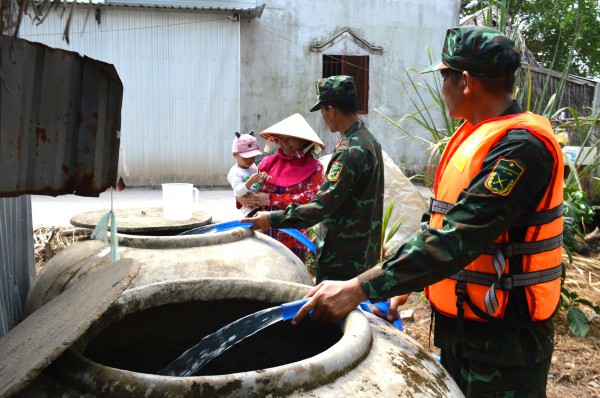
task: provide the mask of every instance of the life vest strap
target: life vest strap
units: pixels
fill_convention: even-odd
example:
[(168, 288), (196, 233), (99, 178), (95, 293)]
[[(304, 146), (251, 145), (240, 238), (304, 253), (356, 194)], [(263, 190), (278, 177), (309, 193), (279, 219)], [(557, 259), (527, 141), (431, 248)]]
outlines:
[[(564, 215), (564, 206), (561, 202), (561, 204), (551, 209), (538, 212), (523, 214), (516, 220), (512, 223), (511, 228), (537, 226), (546, 224)], [(430, 198), (430, 204), (429, 209), (430, 213), (435, 213), (446, 214), (454, 205), (450, 203)]]
[(462, 270), (449, 277), (452, 279), (468, 283), (473, 283), (486, 286), (490, 286), (496, 282), (496, 289), (508, 291), (516, 287), (523, 287), (548, 282), (560, 278), (562, 274), (562, 264), (549, 269), (521, 274), (505, 274), (497, 281), (496, 275), (467, 270)]
[(504, 257), (505, 258), (511, 258), (516, 256), (529, 255), (540, 253), (556, 249), (562, 246), (563, 242), (563, 236), (562, 233), (554, 237), (548, 239), (532, 242), (510, 242), (494, 243), (484, 250), (482, 254), (497, 255), (499, 249)]
[(532, 226), (537, 226), (547, 224), (564, 215), (564, 206), (562, 202), (561, 204), (551, 209), (539, 212), (530, 213), (521, 215), (511, 226), (511, 228), (527, 227)]
[(467, 297), (466, 295), (465, 302), (473, 312), (476, 315), (483, 320), (500, 325), (507, 327), (526, 329), (530, 328), (532, 325), (532, 321), (527, 319), (515, 319), (497, 318), (493, 317), (487, 313), (477, 307), (471, 300), (468, 295)]

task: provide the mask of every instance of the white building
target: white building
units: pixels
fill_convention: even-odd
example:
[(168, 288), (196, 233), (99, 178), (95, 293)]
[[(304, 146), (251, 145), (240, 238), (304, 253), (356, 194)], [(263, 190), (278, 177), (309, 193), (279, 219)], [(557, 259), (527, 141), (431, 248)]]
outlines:
[(312, 0), (89, 0), (78, 2), (70, 27), (69, 44), (62, 37), (69, 9), (59, 8), (51, 12), (42, 24), (37, 25), (26, 17), (21, 26), (19, 37), (76, 52), (115, 65), (124, 86), (121, 147), (125, 154), (120, 173), (128, 186), (155, 185), (165, 182), (190, 182), (200, 186), (227, 185), (226, 174), (232, 164), (231, 143), (235, 131), (261, 130), (297, 112), (303, 115), (328, 145), (325, 154), (332, 151), (339, 137), (329, 132), (317, 113), (308, 112), (316, 98), (314, 83), (320, 77), (333, 74), (351, 74), (355, 76), (363, 106), (362, 117), (399, 166), (424, 164), (428, 156), (417, 142), (408, 139), (398, 140), (403, 135), (374, 108), (394, 120), (415, 111), (405, 91), (406, 67), (422, 68), (429, 64), (426, 46), (431, 46), (434, 57), (438, 56), (446, 29), (458, 22), (459, 0), (372, 0), (368, 1), (334, 0), (327, 2)]

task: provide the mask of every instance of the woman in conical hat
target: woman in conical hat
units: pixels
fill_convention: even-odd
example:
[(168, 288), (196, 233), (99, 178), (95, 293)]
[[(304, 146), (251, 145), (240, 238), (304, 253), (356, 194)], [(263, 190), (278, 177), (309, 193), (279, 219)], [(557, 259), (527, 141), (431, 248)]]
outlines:
[[(268, 173), (269, 178), (262, 186), (260, 191), (268, 196), (268, 205), (262, 210), (283, 210), (291, 203), (298, 203), (302, 204), (310, 202), (316, 195), (323, 182), (324, 176), (324, 167), (315, 155), (326, 147), (315, 132), (301, 115), (297, 113), (262, 131), (259, 135), (266, 140), (265, 153), (274, 145), (277, 149), (277, 154), (265, 157), (258, 166), (259, 171)], [(287, 234), (276, 229), (271, 229), (264, 232), (282, 243), (293, 251), (304, 262), (306, 254), (306, 248), (295, 239)], [(308, 237), (308, 228), (300, 231)]]
[(325, 145), (308, 123), (298, 112), (289, 117), (262, 131), (259, 135), (268, 141), (265, 147), (265, 152), (270, 152), (270, 144), (278, 138), (285, 137), (293, 137), (305, 140), (308, 144), (304, 150), (306, 151), (313, 150), (314, 154), (318, 154), (321, 150), (325, 148)]

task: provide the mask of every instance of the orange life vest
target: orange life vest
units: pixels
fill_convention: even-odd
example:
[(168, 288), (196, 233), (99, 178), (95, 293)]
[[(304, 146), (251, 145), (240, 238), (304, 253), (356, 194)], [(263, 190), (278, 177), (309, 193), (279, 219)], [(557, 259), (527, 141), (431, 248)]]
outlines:
[[(561, 150), (556, 141), (549, 120), (537, 115), (525, 113), (492, 119), (474, 126), (467, 122), (454, 134), (443, 154), (436, 175), (430, 227), (439, 229), (443, 227), (444, 214), (455, 204), (461, 191), (467, 188), (474, 176), (481, 170), (483, 161), (493, 146), (511, 130), (526, 130), (542, 141), (554, 158), (551, 182), (534, 213), (522, 216), (512, 226), (527, 227), (524, 242), (509, 242), (507, 230), (499, 237), (491, 248), (458, 273), (426, 288), (426, 294), (433, 307), (444, 315), (473, 320), (483, 320), (490, 317), (502, 319), (511, 289), (518, 286), (525, 289), (531, 320), (538, 321), (548, 319), (555, 312), (560, 296), (560, 279), (562, 268), (563, 194), (563, 182), (564, 164)], [(522, 271), (511, 272), (510, 258), (516, 255), (522, 256)], [(498, 261), (504, 261), (505, 268), (500, 272), (501, 278), (497, 277)], [(464, 293), (469, 304), (457, 303), (457, 297)]]

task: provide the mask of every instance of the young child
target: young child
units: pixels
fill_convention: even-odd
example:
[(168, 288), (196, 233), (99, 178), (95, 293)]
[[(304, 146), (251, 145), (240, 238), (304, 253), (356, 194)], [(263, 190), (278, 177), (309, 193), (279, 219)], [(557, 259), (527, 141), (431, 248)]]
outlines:
[[(257, 156), (262, 155), (253, 129), (249, 134), (240, 134), (236, 131), (232, 147), (232, 152), (233, 156), (236, 160), (236, 164), (232, 166), (228, 174), (227, 178), (232, 187), (236, 197), (241, 197), (250, 192), (257, 193), (260, 189), (260, 185), (268, 179), (268, 174), (264, 172), (258, 172), (255, 162)], [(241, 206), (242, 213), (246, 216), (253, 210), (243, 206)]]

